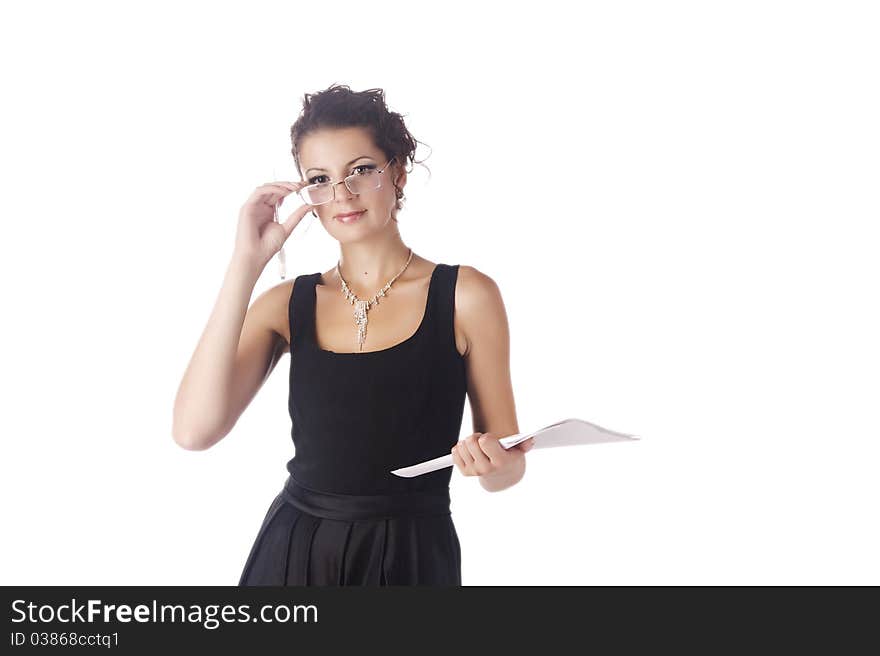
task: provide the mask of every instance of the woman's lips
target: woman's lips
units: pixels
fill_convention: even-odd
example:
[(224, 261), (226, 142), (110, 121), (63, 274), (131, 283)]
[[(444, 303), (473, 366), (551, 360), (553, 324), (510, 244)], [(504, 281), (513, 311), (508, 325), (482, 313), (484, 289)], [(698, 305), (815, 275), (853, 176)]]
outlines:
[(352, 223), (358, 220), (366, 210), (354, 214), (344, 215), (336, 217), (337, 220), (343, 223), (347, 224)]

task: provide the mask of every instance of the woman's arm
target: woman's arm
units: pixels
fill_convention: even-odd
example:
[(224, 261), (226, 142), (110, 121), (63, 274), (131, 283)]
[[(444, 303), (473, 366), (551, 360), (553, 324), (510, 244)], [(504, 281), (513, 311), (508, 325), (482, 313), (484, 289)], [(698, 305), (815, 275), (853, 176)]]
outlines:
[(174, 403), (172, 437), (181, 447), (192, 450), (208, 449), (228, 433), (275, 365), (287, 342), (271, 327), (285, 286), (289, 291), (289, 285), (279, 285), (261, 294), (249, 310), (248, 303), (261, 272), (243, 259), (233, 256), (213, 310), (181, 381)]
[(498, 442), (499, 439), (519, 432), (510, 369), (510, 342), (508, 320), (500, 290), (493, 279), (473, 267), (461, 265), (456, 289), (455, 312), (467, 342), (465, 357), (467, 376), (467, 391), (472, 413), (474, 433), (453, 448), (453, 461), (465, 475), (478, 475), (483, 488), (489, 491), (499, 491), (517, 483), (525, 473), (525, 454), (533, 445), (533, 440), (527, 440), (506, 451)]

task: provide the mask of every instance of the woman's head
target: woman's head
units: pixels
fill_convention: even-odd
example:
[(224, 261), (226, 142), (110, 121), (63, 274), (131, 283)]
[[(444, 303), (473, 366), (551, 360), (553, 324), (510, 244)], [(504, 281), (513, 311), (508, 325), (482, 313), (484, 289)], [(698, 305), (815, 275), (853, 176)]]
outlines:
[[(315, 211), (328, 231), (342, 241), (380, 229), (396, 229), (397, 211), (402, 208), (403, 192), (407, 177), (406, 160), (413, 162), (417, 142), (406, 128), (400, 114), (388, 110), (382, 89), (371, 89), (357, 93), (344, 85), (334, 85), (315, 94), (305, 94), (302, 112), (291, 128), (292, 153), (299, 175), (311, 184), (332, 182), (335, 193), (328, 202), (315, 206)], [(354, 194), (342, 182), (347, 176), (363, 174), (371, 170), (384, 170), (378, 175), (379, 189)], [(365, 210), (357, 222), (345, 225), (335, 218), (338, 213)]]

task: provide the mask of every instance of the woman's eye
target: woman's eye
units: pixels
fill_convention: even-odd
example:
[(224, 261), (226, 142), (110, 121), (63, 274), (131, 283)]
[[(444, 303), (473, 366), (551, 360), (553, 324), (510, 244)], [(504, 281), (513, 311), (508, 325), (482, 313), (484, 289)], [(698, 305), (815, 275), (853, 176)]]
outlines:
[[(351, 170), (359, 175), (363, 175), (366, 171), (371, 170), (376, 168), (376, 165), (372, 164), (367, 164), (363, 165), (358, 165)], [(322, 183), (326, 181), (322, 178), (327, 178), (327, 176), (322, 174), (323, 175), (314, 176), (308, 180), (310, 184)], [(359, 169), (367, 169), (364, 171), (359, 171)]]

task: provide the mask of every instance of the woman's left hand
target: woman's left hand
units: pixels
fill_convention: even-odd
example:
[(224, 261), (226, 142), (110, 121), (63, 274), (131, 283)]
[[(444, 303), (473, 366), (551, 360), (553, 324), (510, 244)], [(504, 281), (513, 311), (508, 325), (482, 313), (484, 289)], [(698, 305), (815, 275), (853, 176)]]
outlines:
[(475, 433), (458, 442), (452, 449), (453, 460), (459, 471), (466, 476), (480, 476), (487, 480), (490, 479), (500, 481), (508, 480), (511, 485), (521, 478), (525, 469), (525, 455), (534, 445), (534, 438), (530, 438), (508, 449), (504, 448), (499, 442), (502, 436), (497, 436), (492, 433)]

